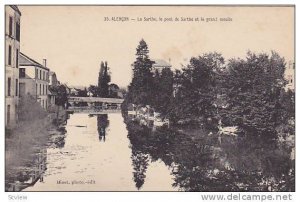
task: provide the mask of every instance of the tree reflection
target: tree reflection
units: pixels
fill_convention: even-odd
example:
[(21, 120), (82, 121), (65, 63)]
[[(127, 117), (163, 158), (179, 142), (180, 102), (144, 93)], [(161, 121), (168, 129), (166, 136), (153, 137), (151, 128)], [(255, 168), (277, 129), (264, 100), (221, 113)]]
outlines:
[(133, 168), (134, 170), (133, 175), (135, 184), (137, 189), (140, 190), (143, 185), (144, 184), (146, 175), (145, 174), (147, 170), (149, 160), (148, 155), (144, 154), (140, 151), (134, 150), (133, 148), (131, 157), (132, 159)]
[(126, 121), (128, 136), (132, 146), (132, 158), (134, 170), (134, 180), (139, 190), (145, 182), (145, 174), (148, 164), (150, 158), (152, 162), (160, 159), (168, 166), (172, 169), (172, 174), (174, 178), (173, 186), (184, 191), (291, 191), (295, 190), (294, 183), (294, 161), (289, 160), (289, 153), (277, 147), (274, 142), (266, 142), (265, 140), (253, 139), (242, 137), (237, 138), (227, 137), (223, 137), (221, 145), (218, 141), (217, 136), (208, 136), (204, 134), (199, 134), (200, 138), (196, 139), (184, 134), (172, 131), (168, 129), (159, 129), (154, 132), (149, 128), (145, 126), (141, 126), (133, 121)]
[(99, 138), (100, 143), (103, 139), (103, 142), (105, 142), (106, 132), (106, 130), (109, 125), (108, 115), (106, 114), (101, 114), (97, 115), (97, 127)]

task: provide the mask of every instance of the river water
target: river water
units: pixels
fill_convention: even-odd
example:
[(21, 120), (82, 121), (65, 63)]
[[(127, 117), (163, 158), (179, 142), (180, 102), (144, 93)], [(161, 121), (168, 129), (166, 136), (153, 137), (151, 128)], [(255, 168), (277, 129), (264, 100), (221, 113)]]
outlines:
[(275, 143), (257, 139), (246, 139), (242, 137), (225, 137), (221, 140), (216, 136), (208, 131), (200, 130), (192, 136), (167, 128), (155, 128), (139, 124), (136, 120), (122, 117), (121, 113), (94, 115), (82, 114), (71, 114), (65, 127), (66, 131), (64, 143), (54, 147), (46, 148), (45, 172), (36, 183), (24, 189), (23, 191), (158, 191), (289, 191), (294, 190), (294, 160), (290, 158), (290, 151), (286, 148), (281, 148)]
[[(138, 190), (134, 181), (134, 167), (132, 157), (132, 146), (128, 138), (128, 132), (121, 113), (114, 114), (89, 116), (86, 114), (72, 114), (67, 122), (65, 142), (63, 148), (47, 148), (47, 169), (43, 178), (43, 182), (39, 181), (32, 186), (23, 191), (133, 191)], [(163, 190), (168, 191), (177, 190), (172, 187), (173, 180), (170, 169), (161, 160), (149, 163), (146, 173), (145, 182), (140, 190), (145, 191)], [(106, 134), (102, 132), (101, 123)]]

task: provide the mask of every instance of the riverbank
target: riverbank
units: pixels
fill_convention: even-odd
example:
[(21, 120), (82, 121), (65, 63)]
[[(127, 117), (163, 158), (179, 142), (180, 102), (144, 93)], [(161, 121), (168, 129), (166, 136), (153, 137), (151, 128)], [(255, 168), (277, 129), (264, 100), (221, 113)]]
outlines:
[(20, 191), (26, 187), (36, 182), (42, 175), (46, 168), (44, 162), (44, 158), (46, 158), (46, 148), (49, 146), (61, 143), (65, 133), (64, 124), (67, 118), (67, 113), (61, 106), (59, 111), (45, 113), (42, 117), (29, 119), (24, 119), (18, 123), (18, 125), (13, 129), (6, 133), (5, 144), (5, 174), (6, 172), (5, 187), (5, 191)]

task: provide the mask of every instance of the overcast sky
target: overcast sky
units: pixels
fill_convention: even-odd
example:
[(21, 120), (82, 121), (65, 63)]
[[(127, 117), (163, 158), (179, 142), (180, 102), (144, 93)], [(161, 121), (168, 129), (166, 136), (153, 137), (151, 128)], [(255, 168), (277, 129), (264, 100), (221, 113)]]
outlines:
[[(132, 74), (131, 65), (135, 59), (136, 47), (142, 37), (148, 43), (151, 59), (164, 59), (171, 62), (173, 68), (180, 68), (180, 63), (186, 64), (190, 57), (199, 55), (206, 52), (218, 51), (227, 59), (231, 57), (244, 57), (248, 49), (255, 52), (269, 52), (275, 50), (288, 61), (294, 59), (294, 7), (288, 7), (173, 7), (129, 7), (121, 6), (115, 7), (101, 6), (18, 6), (22, 13), (21, 20), (21, 52), (42, 63), (42, 58), (47, 58), (48, 67), (57, 74), (59, 80), (70, 85), (82, 85), (87, 86), (91, 84), (96, 85), (101, 61), (107, 61), (112, 74), (112, 82), (124, 87), (130, 83)], [(204, 17), (232, 17), (232, 22), (170, 22), (166, 23), (156, 22), (139, 22), (135, 21), (123, 22), (105, 22), (103, 17), (117, 17), (123, 16), (135, 19), (139, 17)]]

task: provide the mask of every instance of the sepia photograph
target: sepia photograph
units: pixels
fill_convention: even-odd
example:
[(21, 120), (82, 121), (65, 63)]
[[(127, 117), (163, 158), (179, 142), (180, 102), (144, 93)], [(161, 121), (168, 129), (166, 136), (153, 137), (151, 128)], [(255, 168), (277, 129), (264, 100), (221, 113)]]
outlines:
[(37, 5), (11, 5), (5, 4), (4, 41), (5, 70), (4, 91), (5, 143), (5, 192), (202, 192), (295, 192), (295, 5)]

